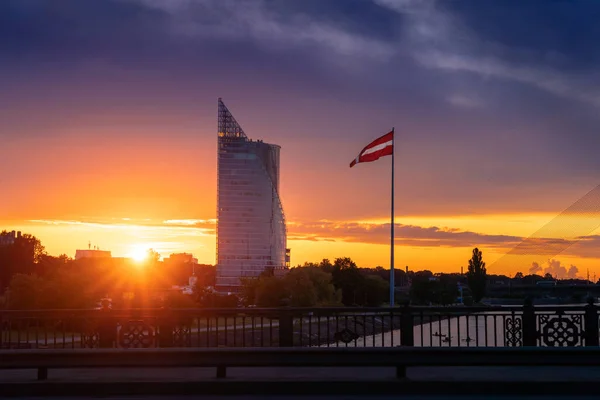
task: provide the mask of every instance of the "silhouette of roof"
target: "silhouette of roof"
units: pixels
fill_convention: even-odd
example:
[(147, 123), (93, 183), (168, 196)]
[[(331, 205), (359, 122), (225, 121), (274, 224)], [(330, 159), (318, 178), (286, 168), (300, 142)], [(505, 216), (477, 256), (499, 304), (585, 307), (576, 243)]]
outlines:
[(221, 137), (230, 137), (247, 138), (247, 137), (240, 125), (237, 122), (227, 107), (226, 107), (221, 98), (218, 98), (218, 135)]

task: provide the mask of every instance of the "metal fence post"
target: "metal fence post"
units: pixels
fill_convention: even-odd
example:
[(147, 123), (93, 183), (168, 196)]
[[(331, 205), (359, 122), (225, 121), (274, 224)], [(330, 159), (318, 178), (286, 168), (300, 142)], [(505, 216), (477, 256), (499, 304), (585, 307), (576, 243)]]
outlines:
[(114, 318), (110, 315), (112, 314), (111, 310), (107, 308), (104, 308), (98, 311), (100, 315), (99, 319), (98, 334), (98, 344), (100, 348), (111, 348), (115, 346), (116, 340), (116, 324)]
[(400, 342), (401, 346), (414, 346), (414, 317), (410, 308), (409, 303), (405, 303), (404, 307), (403, 307), (401, 312), (400, 329), (400, 334), (401, 338)]
[(535, 311), (532, 299), (529, 297), (525, 299), (523, 310), (522, 322), (523, 336), (523, 346), (536, 346), (537, 339), (536, 318)]
[(287, 310), (283, 310), (279, 312), (279, 347), (293, 347), (293, 316), (291, 312)]
[(174, 338), (174, 334), (173, 332), (174, 328), (174, 324), (172, 318), (166, 317), (160, 317), (157, 324), (158, 332), (157, 336), (158, 338), (158, 347), (175, 347)]
[[(400, 346), (414, 346), (414, 316), (408, 302), (407, 301), (401, 309), (400, 324)], [(406, 365), (396, 365), (396, 378), (401, 379), (406, 378)]]
[(597, 314), (598, 307), (594, 305), (594, 300), (593, 296), (588, 298), (588, 303), (585, 308), (585, 331), (584, 335), (585, 339), (585, 346), (599, 346), (599, 329), (598, 312)]

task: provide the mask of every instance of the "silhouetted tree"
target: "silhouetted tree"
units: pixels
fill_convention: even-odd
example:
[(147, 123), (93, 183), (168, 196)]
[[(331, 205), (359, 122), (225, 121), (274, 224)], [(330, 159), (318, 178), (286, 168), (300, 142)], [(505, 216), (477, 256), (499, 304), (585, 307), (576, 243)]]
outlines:
[[(29, 274), (37, 272), (35, 267), (45, 253), (44, 248), (39, 239), (32, 235), (28, 234), (17, 236), (12, 244), (0, 246), (0, 289), (8, 286), (13, 275), (18, 274)], [(8, 233), (3, 230), (2, 234)]]
[(469, 261), (467, 276), (467, 280), (474, 302), (480, 302), (485, 295), (487, 279), (487, 272), (482, 257), (482, 252), (477, 248), (473, 249), (472, 257)]
[(242, 279), (242, 299), (246, 305), (256, 305), (262, 307), (277, 307), (282, 306), (305, 307), (329, 305), (334, 306), (339, 305), (340, 295), (331, 282), (332, 278), (330, 274), (323, 272), (320, 268), (312, 267), (299, 267), (291, 269), (285, 276), (274, 276), (262, 275), (257, 278), (250, 278)]
[(64, 254), (57, 257), (52, 256), (47, 254), (42, 254), (34, 268), (34, 273), (40, 276), (40, 277), (44, 277), (50, 274), (53, 274), (66, 268), (72, 260), (71, 258)]
[(261, 272), (260, 277), (271, 277), (275, 275), (275, 272), (274, 267), (265, 267), (265, 269)]
[(197, 265), (194, 272), (197, 279), (197, 284), (206, 287), (214, 287), (216, 278), (216, 266), (212, 265)]
[(151, 248), (147, 250), (147, 254), (145, 262), (146, 265), (152, 268), (156, 266), (159, 263), (160, 259), (160, 254), (156, 251)]
[(320, 262), (319, 266), (324, 272), (328, 273), (332, 273), (333, 271), (333, 264), (331, 263), (329, 259), (324, 259)]
[(421, 274), (417, 274), (413, 277), (409, 295), (409, 296), (412, 303), (420, 305), (428, 305), (434, 302), (434, 297), (433, 297), (435, 282), (430, 280), (429, 278)]
[(350, 258), (347, 257), (343, 258), (337, 258), (334, 262), (332, 272), (332, 282), (336, 289), (342, 290), (342, 303), (347, 306), (358, 305), (364, 301), (364, 297), (361, 296), (365, 279), (364, 275), (362, 275), (354, 262)]
[(197, 306), (193, 296), (177, 291), (173, 291), (167, 295), (164, 301), (164, 306), (170, 308), (196, 308)]
[(437, 276), (430, 276), (429, 271), (420, 271), (415, 273), (413, 279), (410, 291), (410, 300), (416, 304), (425, 305), (433, 304), (438, 305), (449, 305), (455, 303), (458, 296), (457, 276), (450, 274), (440, 274)]
[(224, 295), (216, 293), (212, 290), (206, 287), (196, 286), (193, 293), (192, 298), (196, 301), (197, 305), (203, 308), (235, 308), (239, 306), (239, 298), (232, 294), (228, 295)]
[(456, 301), (459, 295), (456, 276), (449, 274), (443, 274), (439, 276), (437, 288), (438, 293), (437, 298), (438, 303), (444, 306), (454, 304)]
[(377, 275), (369, 275), (365, 277), (363, 287), (364, 299), (360, 301), (361, 305), (368, 306), (379, 306), (383, 303), (389, 300), (389, 282), (387, 282), (381, 277)]
[(40, 309), (43, 303), (42, 293), (44, 281), (39, 277), (35, 275), (21, 274), (15, 274), (11, 279), (10, 283), (5, 295), (8, 309), (25, 310), (36, 309)]
[(542, 276), (534, 274), (530, 275), (527, 275), (523, 277), (523, 283), (526, 285), (532, 285), (537, 284), (535, 283), (544, 279)]
[(514, 279), (518, 279), (520, 280), (524, 278), (524, 276), (522, 272), (517, 272), (514, 277)]

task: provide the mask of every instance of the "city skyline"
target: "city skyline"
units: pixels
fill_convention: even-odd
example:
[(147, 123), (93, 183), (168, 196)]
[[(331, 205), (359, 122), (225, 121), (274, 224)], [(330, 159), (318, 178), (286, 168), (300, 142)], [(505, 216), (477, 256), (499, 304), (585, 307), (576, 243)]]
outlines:
[[(215, 264), (216, 186), (214, 99), (224, 97), (235, 111), (241, 126), (267, 142), (282, 145), (281, 191), (288, 224), (288, 247), (293, 248), (292, 265), (349, 255), (362, 267), (389, 266), (389, 159), (350, 170), (347, 164), (365, 144), (396, 126), (396, 267), (450, 272), (465, 266), (473, 246), (482, 249), (491, 273), (527, 272), (535, 262), (543, 268), (555, 268), (548, 258), (558, 260), (567, 272), (574, 264), (580, 271), (600, 272), (599, 230), (585, 233), (586, 239), (557, 255), (541, 254), (502, 266), (493, 263), (598, 184), (597, 129), (600, 92), (594, 77), (600, 54), (595, 44), (600, 37), (595, 21), (600, 5), (555, 2), (545, 5), (543, 14), (536, 5), (504, 2), (360, 1), (247, 2), (243, 7), (229, 1), (176, 1), (124, 0), (84, 2), (69, 0), (59, 3), (4, 1), (0, 7), (0, 54), (0, 142), (1, 190), (0, 229), (17, 230), (38, 236), (51, 254), (66, 253), (71, 256), (91, 242), (121, 257), (152, 247), (163, 256), (179, 252), (194, 253), (201, 263)], [(212, 10), (210, 23), (204, 16), (208, 7)], [(564, 232), (554, 232), (551, 238), (564, 238)]]

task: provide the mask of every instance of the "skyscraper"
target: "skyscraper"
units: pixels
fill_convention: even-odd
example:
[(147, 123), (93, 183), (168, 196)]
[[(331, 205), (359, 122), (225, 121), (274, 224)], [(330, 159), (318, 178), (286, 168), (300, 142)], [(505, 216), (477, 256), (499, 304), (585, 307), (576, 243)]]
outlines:
[(249, 139), (220, 98), (218, 104), (218, 165), (217, 178), (218, 182), (217, 205), (217, 266), (216, 289), (222, 292), (235, 292), (241, 287), (240, 277), (257, 277), (267, 269), (279, 270), (286, 267), (286, 225), (279, 192), (280, 146)]

